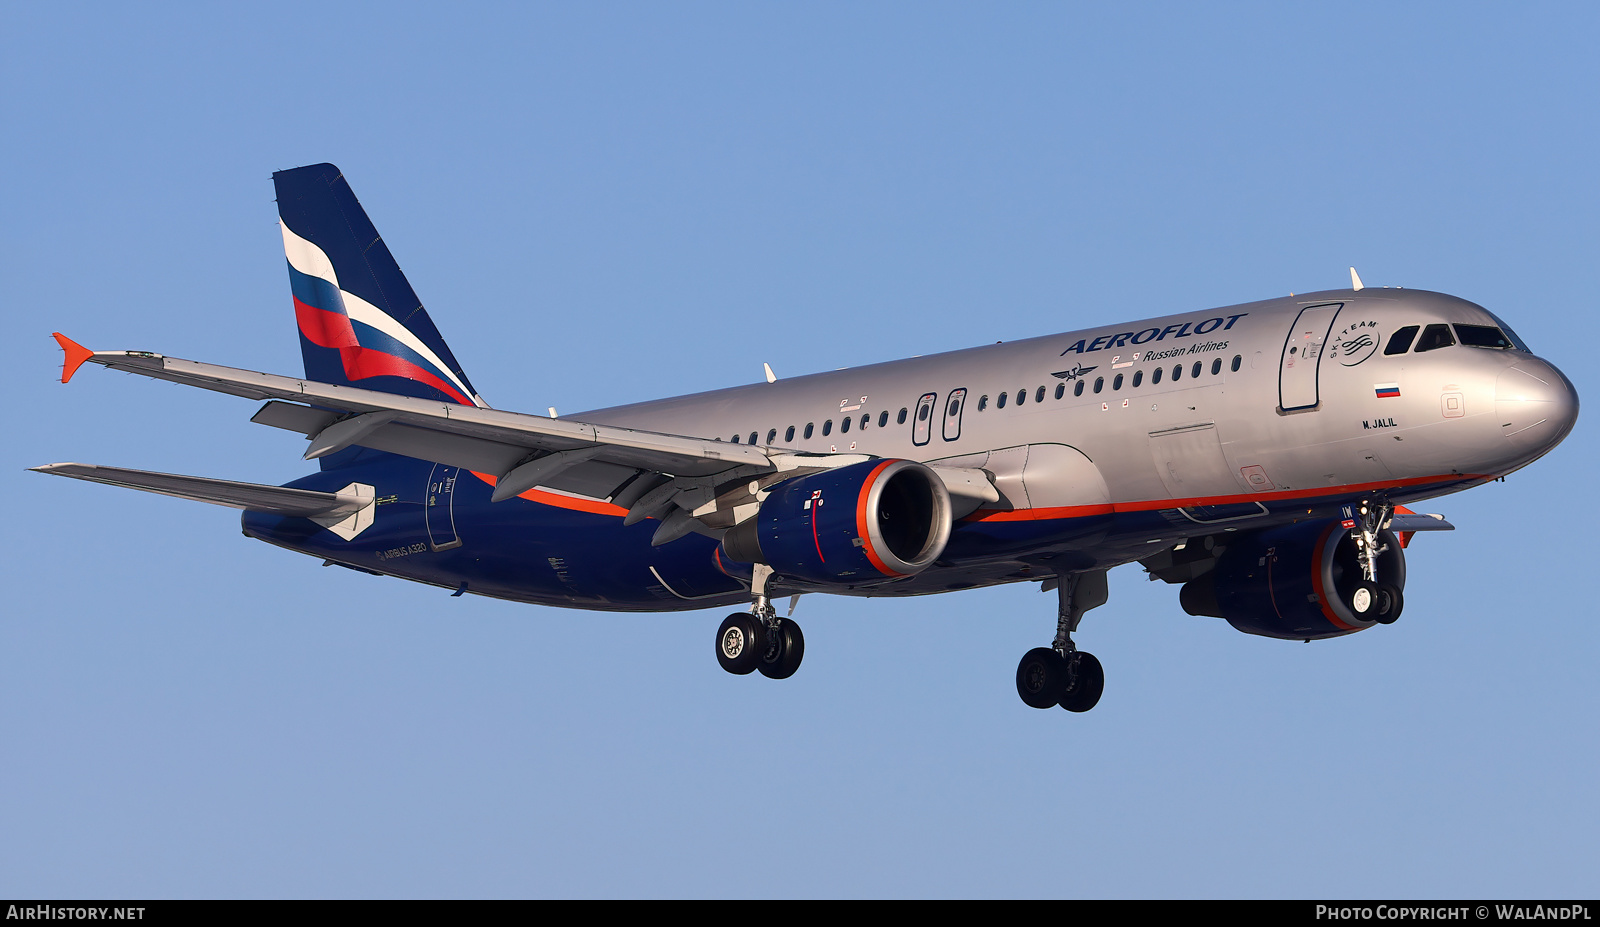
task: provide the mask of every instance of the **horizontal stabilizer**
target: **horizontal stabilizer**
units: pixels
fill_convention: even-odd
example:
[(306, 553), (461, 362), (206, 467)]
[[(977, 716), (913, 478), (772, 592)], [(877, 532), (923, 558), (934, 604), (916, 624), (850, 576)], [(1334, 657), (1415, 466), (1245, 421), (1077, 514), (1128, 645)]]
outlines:
[(355, 513), (372, 502), (370, 495), (364, 498), (352, 492), (331, 493), (209, 478), (76, 463), (56, 463), (33, 468), (34, 471), (254, 511), (309, 518), (329, 518), (340, 519)]

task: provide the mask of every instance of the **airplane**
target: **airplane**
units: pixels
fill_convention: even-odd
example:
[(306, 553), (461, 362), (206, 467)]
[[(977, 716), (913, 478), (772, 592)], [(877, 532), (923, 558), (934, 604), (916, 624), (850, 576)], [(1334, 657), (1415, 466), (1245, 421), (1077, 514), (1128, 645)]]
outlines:
[[(792, 608), (798, 595), (915, 596), (1026, 581), (1058, 594), (1055, 639), (1024, 654), (1016, 673), (1017, 694), (1029, 707), (1089, 711), (1104, 693), (1104, 667), (1072, 640), (1085, 613), (1107, 602), (1106, 570), (1132, 562), (1179, 589), (1180, 607), (1250, 634), (1308, 643), (1395, 622), (1404, 607), (1405, 549), (1415, 533), (1454, 527), (1407, 506), (1504, 477), (1554, 449), (1574, 427), (1580, 402), (1570, 381), (1485, 307), (1440, 292), (1364, 286), (1352, 267), (1350, 286), (780, 380), (766, 365), (764, 382), (562, 416), (494, 410), (478, 394), (337, 167), (323, 163), (273, 174), (305, 374), (296, 378), (135, 351), (90, 351), (58, 332), (65, 384), (85, 362), (263, 402), (251, 421), (304, 435), (319, 471), (279, 486), (66, 462), (33, 470), (238, 508), (244, 535), (350, 569), (520, 602), (581, 609), (656, 612), (742, 606), (717, 627), (714, 654), (726, 672), (786, 679), (800, 667), (806, 645)], [(782, 618), (773, 602), (795, 596)]]

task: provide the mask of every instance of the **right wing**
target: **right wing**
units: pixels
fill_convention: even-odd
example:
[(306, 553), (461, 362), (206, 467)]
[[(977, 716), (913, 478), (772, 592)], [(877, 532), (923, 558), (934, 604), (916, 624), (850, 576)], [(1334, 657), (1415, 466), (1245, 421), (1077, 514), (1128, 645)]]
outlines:
[[(692, 531), (714, 536), (755, 513), (759, 492), (784, 479), (870, 459), (864, 454), (815, 454), (566, 420), (428, 400), (133, 351), (93, 352), (57, 334), (66, 355), (63, 383), (86, 361), (144, 376), (268, 402), (251, 420), (304, 434), (311, 440), (306, 459), (325, 456), (353, 445), (468, 469), (487, 477), (496, 485), (492, 500), (501, 501), (540, 487), (611, 502), (629, 525), (650, 517), (662, 520), (651, 542), (662, 545)], [(935, 467), (950, 492), (972, 509), (999, 496), (985, 471)]]
[[(428, 400), (133, 351), (95, 352), (56, 334), (66, 354), (63, 383), (86, 361), (113, 369), (267, 402), (251, 420), (307, 435), (312, 440), (305, 456), (310, 460), (357, 445), (462, 468), (484, 475), (495, 484), (494, 502), (514, 497), (539, 487), (611, 502), (629, 525), (650, 517), (662, 520), (651, 542), (662, 545), (692, 531), (714, 536), (755, 513), (759, 493), (783, 479), (870, 459), (864, 454), (816, 454), (572, 421)], [(998, 497), (987, 472), (934, 467), (967, 510)]]

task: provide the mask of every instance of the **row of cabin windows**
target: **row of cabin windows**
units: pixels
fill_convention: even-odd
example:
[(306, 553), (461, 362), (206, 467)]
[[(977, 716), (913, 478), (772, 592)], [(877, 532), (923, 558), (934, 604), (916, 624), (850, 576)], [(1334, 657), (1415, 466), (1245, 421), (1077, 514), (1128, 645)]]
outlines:
[[(873, 418), (872, 413), (864, 413), (859, 418), (847, 417), (840, 420), (840, 433), (848, 433), (855, 422), (862, 431), (870, 426)], [(996, 396), (995, 407), (1003, 410), (1012, 399), (1012, 393), (1001, 393)], [(1205, 366), (1203, 361), (1194, 361), (1189, 375), (1192, 379), (1201, 377)], [(1158, 367), (1151, 372), (1151, 385), (1162, 383), (1166, 368)], [(1015, 393), (1014, 402), (1020, 406), (1028, 401), (1029, 389), (1020, 389)], [(1172, 366), (1170, 377), (1173, 382), (1181, 380), (1184, 373), (1184, 364)], [(1034, 401), (1041, 404), (1046, 398), (1047, 386), (1039, 386), (1034, 392)], [(796, 426), (790, 425), (784, 432), (783, 443), (791, 443), (795, 440)], [(1142, 369), (1133, 373), (1131, 386), (1136, 388), (1142, 385), (1145, 373)], [(1123, 389), (1125, 376), (1119, 373), (1112, 378), (1112, 391)], [(877, 427), (887, 427), (890, 413), (886, 409), (877, 415)], [(766, 445), (776, 445), (778, 430), (772, 427), (766, 434)], [(821, 436), (826, 437), (832, 434), (833, 422), (830, 418), (821, 425)], [(1222, 358), (1214, 358), (1210, 366), (1211, 375), (1221, 374)], [(802, 438), (809, 441), (815, 433), (815, 423), (806, 423)], [(1101, 393), (1105, 386), (1105, 377), (1096, 377), (1093, 386), (1093, 393)], [(1058, 383), (1054, 390), (1054, 399), (1061, 400), (1066, 392), (1065, 383)], [(1234, 355), (1229, 370), (1237, 373), (1241, 368), (1242, 356)], [(990, 398), (986, 393), (978, 400), (978, 412), (986, 411)], [(1078, 380), (1073, 389), (1074, 397), (1083, 395), (1086, 381)], [(901, 408), (896, 416), (896, 424), (905, 424), (909, 409)], [(748, 436), (748, 444), (759, 444), (760, 433), (752, 430)], [(919, 418), (927, 419), (930, 409), (926, 405), (919, 410)], [(742, 443), (742, 435), (736, 434), (730, 438), (731, 443)], [(952, 404), (950, 415), (955, 416), (959, 410)]]
[[(1166, 368), (1158, 367), (1151, 371), (1150, 378), (1152, 385), (1161, 383), (1166, 373)], [(1190, 378), (1198, 378), (1202, 376), (1205, 366), (1204, 361), (1195, 361), (1189, 371)], [(1171, 368), (1170, 379), (1174, 382), (1181, 380), (1184, 374), (1185, 365), (1179, 363)], [(1144, 383), (1145, 370), (1133, 371), (1131, 386), (1136, 389)], [(1012, 398), (1010, 393), (999, 393), (995, 401), (996, 408), (1004, 409)], [(1125, 382), (1125, 374), (1118, 373), (1112, 378), (1111, 387), (1112, 391), (1121, 390)], [(1210, 375), (1220, 375), (1222, 368), (1222, 358), (1214, 358), (1210, 365)], [(1104, 377), (1097, 377), (1093, 383), (1093, 393), (1102, 393), (1107, 382)], [(1028, 399), (1028, 390), (1024, 389), (1016, 392), (1014, 400), (1017, 405), (1023, 405)], [(1230, 372), (1239, 372), (1242, 364), (1242, 355), (1235, 355), (1229, 366)], [(1082, 396), (1086, 387), (1086, 381), (1079, 379), (1073, 387), (1073, 396)], [(1040, 385), (1035, 392), (1034, 402), (1044, 402), (1047, 388)], [(1064, 383), (1055, 386), (1054, 397), (1059, 400), (1064, 397), (1066, 388)], [(980, 412), (988, 409), (989, 397), (985, 395), (980, 397), (977, 408)]]
[[(1505, 350), (1519, 346), (1499, 328), (1492, 326), (1459, 324), (1449, 325), (1440, 323), (1428, 325), (1424, 328), (1416, 325), (1402, 327), (1392, 335), (1384, 349), (1384, 355), (1401, 355), (1410, 351), (1414, 340), (1416, 354), (1453, 346), (1459, 343), (1467, 346)], [(1456, 331), (1452, 336), (1451, 327)]]
[[(863, 431), (871, 425), (873, 417), (872, 413), (863, 413), (859, 418), (847, 417), (841, 419), (839, 429), (841, 433), (848, 433), (855, 424)], [(794, 443), (797, 427), (791, 424), (785, 430), (783, 438), (784, 443)], [(808, 440), (812, 438), (816, 431), (815, 423), (807, 423), (803, 430), (802, 439)], [(887, 427), (890, 413), (886, 409), (877, 415), (877, 427)], [(834, 423), (830, 418), (821, 425), (821, 435), (826, 437), (832, 434)], [(765, 444), (770, 446), (777, 443), (778, 430), (773, 428), (767, 432)], [(896, 416), (896, 424), (904, 424), (908, 416), (908, 408), (901, 408)], [(748, 443), (754, 445), (759, 443), (760, 432), (753, 431), (748, 434)], [(730, 438), (731, 443), (740, 444), (742, 435), (736, 434)], [(720, 437), (713, 440), (721, 441)]]

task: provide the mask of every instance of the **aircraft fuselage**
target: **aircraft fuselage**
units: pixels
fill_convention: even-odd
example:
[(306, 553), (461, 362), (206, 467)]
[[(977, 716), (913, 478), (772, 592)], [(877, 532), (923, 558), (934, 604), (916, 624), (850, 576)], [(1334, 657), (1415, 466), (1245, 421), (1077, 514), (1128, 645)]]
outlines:
[[(1577, 395), (1560, 370), (1520, 348), (1463, 344), (1504, 323), (1474, 303), (1429, 291), (1371, 288), (1319, 292), (579, 413), (576, 421), (824, 454), (856, 453), (987, 471), (1001, 498), (960, 514), (941, 560), (920, 574), (887, 583), (828, 585), (826, 592), (880, 596), (915, 595), (1099, 569), (1150, 557), (1184, 539), (1335, 515), (1341, 505), (1381, 491), (1394, 504), (1412, 503), (1496, 479), (1536, 459), (1559, 443), (1576, 420)], [(490, 503), (492, 477), (441, 464), (351, 450), (340, 464), (289, 485), (332, 492), (354, 481), (372, 486), (378, 501), (370, 527), (347, 541), (300, 520), (249, 511), (243, 525), (248, 535), (359, 569), (520, 601), (595, 609), (661, 611), (745, 604), (750, 568), (721, 556), (717, 539), (696, 533), (653, 547), (654, 520), (623, 526), (624, 509), (608, 501), (617, 481), (603, 463), (576, 468), (517, 499)], [(1396, 333), (1413, 326), (1410, 340), (1396, 352)], [(813, 590), (788, 580), (776, 594)]]

